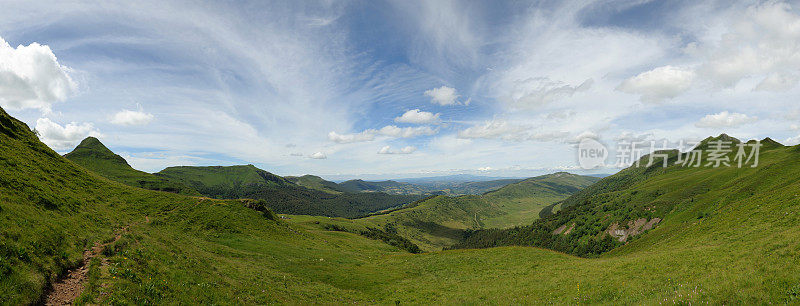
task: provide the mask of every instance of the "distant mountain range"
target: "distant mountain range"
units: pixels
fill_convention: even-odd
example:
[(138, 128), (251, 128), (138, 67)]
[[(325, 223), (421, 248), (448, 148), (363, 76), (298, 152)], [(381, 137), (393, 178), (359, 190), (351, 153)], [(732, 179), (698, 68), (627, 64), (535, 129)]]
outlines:
[(525, 178), (496, 178), (462, 174), (458, 175), (400, 180), (368, 181), (360, 179), (355, 179), (337, 183), (323, 179), (319, 176), (309, 175), (284, 177), (288, 180), (304, 187), (332, 193), (352, 192), (382, 192), (392, 194), (411, 194), (415, 195), (434, 194), (462, 195), (471, 194), (482, 194), (489, 191), (495, 190), (507, 185), (522, 181)]
[(131, 186), (140, 188), (221, 199), (235, 199), (246, 198), (267, 201), (263, 204), (278, 213), (316, 215), (336, 217), (359, 217), (377, 211), (400, 206), (422, 198), (423, 194), (390, 194), (383, 192), (371, 192), (367, 193), (342, 191), (336, 184), (311, 176), (284, 178), (251, 165), (198, 167), (192, 166), (169, 167), (157, 173), (152, 174), (133, 169), (122, 157), (114, 153), (93, 136), (84, 140), (71, 152), (65, 155), (67, 159), (106, 178)]
[(428, 177), (408, 178), (394, 179), (395, 181), (411, 183), (417, 184), (440, 183), (454, 183), (477, 182), (498, 180), (511, 179), (525, 179), (525, 177), (499, 177), (485, 176), (466, 174), (456, 174), (452, 175), (434, 176)]

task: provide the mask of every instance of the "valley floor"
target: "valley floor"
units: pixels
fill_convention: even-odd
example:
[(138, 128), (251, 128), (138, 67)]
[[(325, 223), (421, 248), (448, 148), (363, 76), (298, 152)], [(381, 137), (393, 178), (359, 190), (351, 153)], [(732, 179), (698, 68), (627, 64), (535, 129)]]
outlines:
[[(649, 237), (670, 240), (670, 247), (663, 243), (650, 244), (645, 237), (601, 258), (579, 258), (552, 251), (525, 247), (505, 247), (476, 250), (456, 250), (417, 254), (409, 254), (380, 242), (349, 233), (330, 231), (323, 228), (326, 217), (295, 216), (281, 223), (261, 229), (244, 226), (240, 233), (194, 232), (156, 221), (132, 227), (121, 241), (127, 241), (110, 260), (111, 264), (82, 299), (111, 303), (115, 302), (256, 303), (284, 302), (381, 303), (560, 303), (688, 303), (709, 302), (725, 304), (797, 302), (800, 280), (797, 262), (800, 257), (800, 242), (791, 238), (800, 235), (796, 227), (775, 228), (771, 231), (730, 231), (719, 236), (703, 235), (708, 226), (700, 222), (688, 226), (666, 225)], [(797, 221), (797, 215), (785, 214), (786, 226)]]

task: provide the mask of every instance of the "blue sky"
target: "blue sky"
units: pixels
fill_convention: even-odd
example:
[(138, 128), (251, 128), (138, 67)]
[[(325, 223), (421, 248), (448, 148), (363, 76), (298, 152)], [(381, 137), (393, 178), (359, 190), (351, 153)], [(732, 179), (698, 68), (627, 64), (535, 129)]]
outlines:
[(84, 137), (94, 135), (140, 170), (157, 171), (171, 165), (225, 165), (250, 163), (282, 175), (316, 174), (331, 178), (391, 178), (465, 173), (495, 176), (526, 176), (562, 170), (578, 171), (574, 144), (587, 136), (611, 145), (620, 139), (698, 139), (724, 132), (740, 138), (771, 137), (791, 145), (800, 142), (800, 107), (797, 103), (800, 62), (800, 4), (794, 2), (710, 1), (441, 1), (253, 1), (219, 2), (179, 1), (93, 2), (2, 1), (0, 17), (0, 106), (41, 132), (43, 141), (59, 152), (68, 152)]

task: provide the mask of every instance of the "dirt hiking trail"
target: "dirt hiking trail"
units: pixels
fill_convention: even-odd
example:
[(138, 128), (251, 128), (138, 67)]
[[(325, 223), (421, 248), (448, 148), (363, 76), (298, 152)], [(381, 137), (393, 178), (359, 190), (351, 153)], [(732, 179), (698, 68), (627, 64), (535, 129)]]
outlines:
[[(78, 298), (83, 291), (88, 277), (89, 263), (93, 258), (101, 254), (106, 247), (116, 242), (128, 231), (129, 227), (137, 224), (131, 224), (119, 230), (112, 241), (105, 243), (98, 242), (90, 249), (83, 252), (83, 259), (79, 266), (69, 270), (67, 274), (51, 285), (51, 288), (43, 300), (44, 305), (72, 305), (74, 301)], [(145, 222), (150, 223), (149, 217), (145, 217)], [(106, 265), (106, 260), (102, 262)]]

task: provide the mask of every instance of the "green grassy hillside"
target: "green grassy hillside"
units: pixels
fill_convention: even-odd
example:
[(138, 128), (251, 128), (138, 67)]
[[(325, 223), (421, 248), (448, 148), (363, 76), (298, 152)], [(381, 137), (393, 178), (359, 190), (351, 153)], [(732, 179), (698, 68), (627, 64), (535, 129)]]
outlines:
[(366, 181), (357, 179), (343, 182), (338, 184), (339, 185), (339, 189), (348, 192), (382, 192), (392, 194), (413, 194), (420, 195), (432, 191), (413, 184), (393, 181), (389, 180), (385, 181)]
[(158, 175), (172, 179), (183, 183), (194, 188), (204, 195), (215, 198), (244, 198), (248, 194), (252, 192), (251, 189), (264, 188), (294, 188), (298, 186), (279, 176), (260, 169), (252, 165), (238, 165), (236, 166), (210, 166), (206, 167), (186, 166), (181, 166), (169, 167), (157, 173)]
[(553, 174), (530, 178), (504, 187), (498, 190), (481, 195), (468, 195), (455, 197), (441, 196), (432, 197), (397, 210), (361, 219), (362, 221), (381, 228), (396, 230), (400, 235), (409, 239), (427, 251), (437, 250), (454, 244), (462, 238), (465, 230), (488, 228), (500, 228), (528, 224), (538, 218), (539, 212), (545, 206), (564, 199), (573, 193), (598, 180), (597, 178), (560, 172)]
[[(658, 228), (679, 220), (686, 226), (693, 223), (705, 221), (721, 210), (734, 205), (745, 205), (755, 209), (763, 205), (778, 205), (783, 203), (764, 202), (758, 199), (784, 187), (797, 183), (799, 179), (793, 174), (800, 156), (796, 147), (785, 147), (767, 140), (761, 151), (758, 168), (744, 167), (686, 167), (675, 163), (678, 158), (677, 151), (659, 152), (668, 154), (669, 167), (663, 169), (660, 162), (647, 166), (648, 156), (643, 157), (643, 162), (606, 178), (563, 201), (561, 211), (537, 221), (532, 225), (508, 230), (489, 230), (473, 232), (467, 240), (456, 247), (488, 247), (504, 245), (531, 245), (545, 247), (582, 256), (595, 256), (636, 239), (642, 233), (654, 227)], [(719, 140), (731, 141), (734, 145), (740, 141), (723, 134), (718, 137), (705, 139), (696, 150), (707, 148), (709, 143)], [(733, 162), (734, 151), (728, 156)]]
[(344, 192), (344, 191), (339, 185), (334, 182), (329, 181), (325, 180), (318, 176), (310, 175), (305, 175), (301, 176), (287, 176), (283, 178), (296, 184), (307, 188), (326, 192), (334, 194), (338, 194)]
[[(794, 304), (800, 300), (800, 205), (798, 177), (791, 175), (799, 171), (798, 147), (773, 149), (762, 154), (763, 169), (690, 169), (683, 175), (658, 175), (632, 185), (637, 191), (664, 190), (664, 200), (682, 194), (675, 191), (688, 185), (720, 188), (695, 194), (692, 201), (678, 203), (657, 228), (598, 258), (586, 259), (538, 248), (512, 247), (411, 254), (377, 240), (326, 228), (326, 221), (344, 226), (358, 221), (334, 218), (299, 216), (280, 222), (237, 201), (208, 200), (135, 188), (110, 181), (73, 164), (39, 142), (26, 126), (0, 110), (0, 301), (9, 304), (28, 304), (37, 301), (49, 281), (68, 267), (78, 264), (82, 251), (96, 242), (110, 241), (116, 231), (122, 237), (89, 266), (89, 281), (77, 304), (206, 304), (321, 303), (406, 304), (410, 303), (481, 304), (491, 303), (620, 304)], [(612, 196), (624, 198), (632, 189)]]
[(163, 177), (158, 176), (134, 169), (129, 165), (125, 159), (110, 150), (95, 137), (88, 137), (81, 142), (73, 151), (65, 155), (66, 158), (81, 166), (109, 179), (131, 186), (152, 190), (164, 191), (190, 195), (200, 195), (197, 191), (179, 182), (175, 182)]
[(212, 198), (227, 199), (247, 198), (265, 200), (270, 208), (278, 213), (314, 215), (355, 218), (367, 215), (374, 212), (395, 207), (415, 201), (422, 196), (416, 195), (396, 195), (379, 192), (361, 193), (341, 193), (335, 194), (327, 192), (303, 187), (279, 176), (250, 165), (244, 166), (220, 166), (204, 167), (184, 166), (166, 168), (157, 174), (185, 184), (194, 188), (204, 195)]
[(5, 304), (27, 304), (39, 301), (51, 281), (80, 263), (83, 251), (98, 243), (111, 241), (116, 232), (122, 237), (103, 251), (103, 260), (94, 260), (89, 264), (90, 278), (78, 304), (87, 302), (115, 304), (209, 303), (325, 302), (365, 300), (364, 293), (352, 290), (355, 284), (349, 284), (339, 275), (371, 275), (358, 267), (371, 258), (406, 252), (381, 241), (347, 233), (318, 230), (294, 229), (279, 221), (267, 210), (246, 208), (253, 205), (249, 201), (213, 200), (134, 188), (104, 178), (72, 163), (40, 142), (24, 123), (17, 121), (0, 109), (0, 300)]

